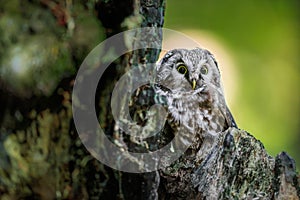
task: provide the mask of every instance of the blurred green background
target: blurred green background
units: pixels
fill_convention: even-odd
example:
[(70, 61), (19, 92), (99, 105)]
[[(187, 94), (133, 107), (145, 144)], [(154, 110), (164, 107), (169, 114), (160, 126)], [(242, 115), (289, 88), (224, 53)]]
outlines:
[[(299, 121), (300, 113), (300, 97), (299, 93), (300, 79), (300, 22), (300, 0), (255, 0), (247, 1), (231, 0), (227, 1), (215, 0), (187, 0), (183, 1), (173, 0), (167, 2), (164, 27), (179, 31), (190, 30), (211, 33), (222, 41), (223, 48), (227, 49), (235, 64), (234, 71), (240, 77), (232, 77), (237, 88), (234, 98), (229, 106), (240, 128), (249, 132), (262, 142), (270, 154), (274, 156), (281, 151), (287, 151), (300, 165), (300, 125)], [(231, 92), (226, 88), (225, 93)]]

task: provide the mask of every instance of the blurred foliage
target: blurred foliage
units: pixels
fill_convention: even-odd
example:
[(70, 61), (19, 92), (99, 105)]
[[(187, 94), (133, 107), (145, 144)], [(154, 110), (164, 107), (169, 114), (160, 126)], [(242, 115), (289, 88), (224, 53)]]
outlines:
[(299, 146), (300, 138), (300, 96), (299, 92), (300, 78), (300, 63), (299, 59), (300, 51), (300, 25), (300, 2), (297, 0), (259, 0), (245, 1), (231, 0), (227, 1), (215, 0), (188, 0), (184, 1), (174, 0), (167, 3), (165, 22), (165, 28), (170, 28), (176, 30), (192, 29), (208, 31), (221, 38), (236, 63), (239, 76), (238, 79), (238, 94), (231, 109), (236, 120), (240, 128), (248, 131), (262, 141), (270, 154), (275, 155), (282, 151), (287, 151), (300, 165), (300, 150)]
[(92, 11), (93, 7), (89, 3), (89, 2), (66, 5), (47, 0), (39, 1), (18, 1), (20, 0), (4, 1), (1, 0), (0, 21), (0, 80), (3, 86), (17, 96), (29, 98), (33, 95), (42, 96), (47, 96), (51, 95), (62, 78), (74, 74), (84, 58), (104, 37), (104, 33), (98, 20)]

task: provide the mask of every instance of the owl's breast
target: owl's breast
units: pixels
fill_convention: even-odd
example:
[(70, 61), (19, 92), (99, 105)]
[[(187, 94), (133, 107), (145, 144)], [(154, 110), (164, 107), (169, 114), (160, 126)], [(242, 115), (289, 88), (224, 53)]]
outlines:
[(226, 120), (222, 112), (220, 107), (210, 100), (209, 96), (201, 95), (203, 96), (195, 95), (187, 95), (180, 98), (175, 98), (171, 97), (167, 98), (168, 102), (168, 111), (172, 119), (181, 126), (183, 126), (191, 132), (194, 133), (202, 133), (211, 135), (215, 135), (221, 132), (225, 129), (226, 124)]

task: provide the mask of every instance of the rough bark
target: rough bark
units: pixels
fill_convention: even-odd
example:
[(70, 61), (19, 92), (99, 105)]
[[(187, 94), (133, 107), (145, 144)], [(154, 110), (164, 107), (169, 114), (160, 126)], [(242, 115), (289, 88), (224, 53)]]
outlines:
[(230, 128), (219, 137), (218, 142), (209, 156), (192, 175), (193, 179), (193, 185), (199, 192), (200, 197), (204, 197), (207, 199), (299, 199), (299, 184), (297, 175), (295, 169), (295, 164), (293, 159), (283, 152), (274, 158), (268, 155), (261, 142), (257, 140), (252, 136), (246, 132), (238, 129)]
[[(72, 118), (71, 94), (75, 73), (70, 72), (70, 77), (61, 77), (54, 87), (49, 89), (32, 89), (37, 82), (44, 87), (45, 83), (38, 78), (32, 82), (20, 82), (24, 84), (16, 87), (9, 87), (10, 82), (1, 78), (0, 83), (1, 110), (0, 157), (0, 199), (188, 199), (181, 195), (188, 194), (189, 199), (299, 199), (300, 192), (299, 185), (299, 178), (296, 172), (294, 160), (285, 153), (281, 153), (275, 158), (268, 155), (261, 143), (252, 136), (244, 131), (236, 129), (230, 129), (220, 135), (214, 148), (204, 162), (190, 171), (190, 182), (179, 181), (170, 191), (165, 185), (159, 172), (139, 174), (124, 173), (105, 166), (90, 155), (83, 146), (76, 132)], [(41, 21), (25, 13), (13, 19), (17, 21), (23, 16), (25, 20), (30, 21), (27, 36), (34, 33), (30, 40), (39, 42), (39, 36), (44, 39), (49, 37), (50, 42), (46, 42), (48, 48), (53, 41), (58, 40), (64, 45), (57, 47), (63, 52), (67, 52), (62, 61), (50, 62), (53, 57), (45, 59), (46, 67), (54, 67), (58, 63), (69, 66), (75, 63), (79, 66), (87, 51), (78, 51), (78, 49), (88, 49), (94, 44), (86, 38), (100, 37), (97, 30), (88, 37), (81, 34), (80, 30), (92, 30), (97, 24), (87, 25), (75, 20), (75, 30), (72, 23), (74, 23), (69, 6), (59, 4), (54, 10), (53, 1), (16, 1), (19, 7), (11, 12), (20, 11), (20, 7), (25, 5), (34, 10), (38, 10), (37, 14), (32, 16), (38, 16)], [(165, 5), (164, 0), (103, 0), (97, 2), (96, 7), (90, 1), (81, 1), (77, 11), (84, 16), (85, 20), (94, 19), (91, 14), (95, 11), (104, 28), (107, 37), (126, 29), (150, 26), (162, 28)], [(130, 52), (122, 57), (110, 66), (100, 83), (97, 91), (97, 109), (99, 120), (107, 135), (113, 138), (124, 133), (115, 130), (114, 121), (109, 109), (110, 105), (110, 95), (115, 82), (130, 68), (144, 66), (157, 60), (159, 51), (155, 49), (147, 49)], [(2, 44), (9, 50), (13, 44), (23, 42), (22, 38), (17, 37), (20, 30), (16, 28), (16, 32), (8, 36), (1, 32), (8, 40), (0, 40)], [(148, 37), (157, 37), (161, 40), (161, 32), (149, 33)], [(49, 16), (51, 20), (47, 27), (34, 22), (47, 21)], [(0, 60), (4, 60), (5, 52), (0, 49)], [(3, 17), (10, 17), (4, 10), (0, 9)], [(67, 40), (61, 39), (67, 35), (71, 38)], [(183, 191), (180, 195), (171, 191)], [(0, 24), (3, 29), (3, 20)]]
[[(152, 1), (144, 0), (129, 1), (128, 4), (132, 5), (132, 14), (124, 20), (115, 29), (111, 29), (110, 22), (111, 18), (99, 17), (103, 24), (108, 24), (106, 25), (108, 35), (110, 35), (121, 30), (126, 30), (132, 28), (155, 27), (159, 28), (163, 26), (163, 23), (165, 0), (156, 0)], [(126, 199), (158, 199), (159, 176), (158, 172), (155, 172), (140, 174), (121, 172), (113, 170), (115, 174), (117, 174), (116, 180), (119, 187), (119, 197)], [(144, 70), (152, 70), (145, 67), (148, 63), (155, 63), (158, 58), (160, 51), (159, 49), (141, 49), (135, 51), (129, 52), (111, 66), (110, 67), (116, 68), (118, 76), (110, 77), (109, 82), (116, 83), (123, 74), (130, 69), (135, 68), (141, 72)], [(114, 84), (107, 84), (110, 86), (99, 89), (99, 103), (99, 119), (103, 119), (105, 123), (101, 124), (106, 128), (106, 134), (111, 136), (116, 141), (121, 144), (125, 144), (125, 141), (132, 140), (116, 127), (116, 126), (111, 113), (106, 108), (110, 106), (110, 97)], [(155, 32), (150, 32), (143, 35), (135, 35), (136, 39), (132, 39), (133, 46), (137, 43), (145, 42), (151, 40), (158, 43), (159, 47), (162, 39), (162, 33), (159, 29)], [(107, 9), (114, 5), (117, 1), (111, 1), (108, 3), (102, 3), (99, 5)], [(144, 151), (143, 145), (137, 144), (138, 147), (130, 150)], [(120, 104), (119, 110), (124, 110), (124, 106), (129, 106), (126, 104)], [(124, 85), (124, 91), (130, 90), (130, 85)], [(125, 101), (130, 96), (123, 96), (119, 101)], [(149, 75), (145, 71), (140, 75)], [(149, 38), (145, 41), (140, 37)], [(138, 45), (146, 46), (146, 44), (140, 44)], [(101, 85), (108, 85), (106, 84), (98, 84)], [(130, 149), (130, 146), (125, 146)], [(132, 77), (134, 82), (134, 77)]]

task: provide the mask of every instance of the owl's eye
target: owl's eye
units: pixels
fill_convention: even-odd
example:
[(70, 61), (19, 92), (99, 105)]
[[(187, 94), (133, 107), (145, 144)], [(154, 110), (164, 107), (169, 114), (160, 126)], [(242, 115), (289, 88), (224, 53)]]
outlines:
[(181, 63), (177, 65), (177, 71), (182, 74), (186, 74), (188, 70), (186, 66), (183, 64)]
[(200, 73), (204, 75), (208, 74), (208, 67), (205, 65), (201, 67), (200, 72)]

